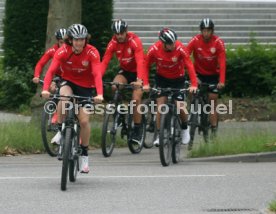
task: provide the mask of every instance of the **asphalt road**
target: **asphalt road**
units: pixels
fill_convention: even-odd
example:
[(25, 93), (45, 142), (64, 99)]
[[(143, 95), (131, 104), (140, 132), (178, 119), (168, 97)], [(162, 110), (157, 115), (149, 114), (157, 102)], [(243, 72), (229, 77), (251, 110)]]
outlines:
[(263, 213), (269, 202), (276, 198), (276, 163), (238, 163), (204, 162), (183, 161), (178, 164), (167, 167), (162, 167), (159, 160), (158, 152), (156, 148), (144, 150), (138, 155), (131, 155), (127, 148), (120, 149), (116, 148), (111, 158), (104, 158), (99, 150), (90, 151), (90, 173), (86, 175), (80, 174), (76, 182), (68, 184), (68, 189), (64, 192), (60, 190), (60, 182), (61, 162), (46, 155), (33, 155), (10, 157), (0, 157), (0, 213), (19, 213), (23, 214), (40, 213), (130, 213), (136, 214), (145, 213), (194, 213), (198, 214), (203, 213)]

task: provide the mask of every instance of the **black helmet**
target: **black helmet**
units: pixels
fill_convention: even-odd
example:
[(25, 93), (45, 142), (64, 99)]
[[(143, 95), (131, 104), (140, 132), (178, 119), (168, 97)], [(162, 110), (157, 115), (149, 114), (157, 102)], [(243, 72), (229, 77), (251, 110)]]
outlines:
[(58, 29), (55, 33), (55, 35), (56, 39), (61, 40), (59, 39), (64, 39), (64, 37), (66, 34), (66, 29), (65, 28), (62, 28)]
[(212, 20), (208, 18), (205, 18), (201, 20), (200, 25), (200, 30), (206, 29), (206, 28), (214, 30), (214, 24)]
[(113, 32), (117, 34), (125, 32), (127, 29), (128, 25), (126, 21), (119, 19), (120, 20), (115, 20), (112, 24), (111, 28)]
[(177, 39), (177, 34), (172, 30), (168, 28), (163, 28), (159, 33), (159, 38), (163, 43), (167, 44), (171, 44), (175, 43), (175, 42)]
[(74, 24), (72, 25), (68, 28), (67, 33), (68, 37), (76, 39), (80, 39), (87, 38), (88, 34), (87, 28), (84, 25), (80, 24)]

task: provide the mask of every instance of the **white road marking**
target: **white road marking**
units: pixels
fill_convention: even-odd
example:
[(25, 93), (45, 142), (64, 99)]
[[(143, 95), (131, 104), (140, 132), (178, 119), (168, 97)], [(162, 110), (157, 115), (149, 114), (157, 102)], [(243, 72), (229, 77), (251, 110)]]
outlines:
[[(215, 175), (140, 175), (134, 176), (136, 175), (124, 176), (117, 175), (111, 176), (93, 176), (81, 175), (77, 177), (77, 179), (88, 178), (92, 178), (90, 179), (97, 178), (176, 178), (195, 177), (224, 177), (227, 175), (217, 175), (213, 174)], [(30, 179), (57, 179), (61, 178), (59, 177), (51, 176), (53, 177), (47, 176), (43, 177), (28, 176), (24, 177), (19, 176), (15, 176), (13, 177), (0, 177), (0, 180), (11, 180)]]

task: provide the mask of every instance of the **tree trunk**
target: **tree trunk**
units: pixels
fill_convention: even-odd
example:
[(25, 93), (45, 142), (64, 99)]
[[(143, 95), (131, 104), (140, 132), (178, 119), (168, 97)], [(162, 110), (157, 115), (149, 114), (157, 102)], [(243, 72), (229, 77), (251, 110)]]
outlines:
[[(54, 35), (57, 29), (62, 28), (68, 28), (72, 24), (77, 23), (81, 23), (81, 12), (82, 0), (49, 0), (49, 7), (47, 25), (47, 33), (46, 37), (45, 50), (46, 50), (50, 47), (55, 43), (56, 43), (56, 39)], [(32, 109), (32, 121), (40, 120), (42, 108), (40, 107), (45, 102), (38, 95), (42, 92), (39, 86), (37, 92), (34, 96), (31, 103)], [(42, 76), (45, 76), (45, 71), (46, 73), (49, 63), (44, 67)]]
[(49, 8), (47, 26), (46, 49), (53, 45), (55, 42), (54, 32), (58, 29), (61, 28), (66, 28), (66, 29), (72, 24), (77, 23), (81, 23), (81, 9), (82, 1), (80, 0), (49, 0)]

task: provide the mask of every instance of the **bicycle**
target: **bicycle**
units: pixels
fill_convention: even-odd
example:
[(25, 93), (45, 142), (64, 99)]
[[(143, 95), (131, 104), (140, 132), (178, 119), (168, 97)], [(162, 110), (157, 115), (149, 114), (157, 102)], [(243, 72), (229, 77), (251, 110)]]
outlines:
[(173, 96), (178, 93), (184, 93), (189, 89), (183, 88), (185, 89), (165, 88), (160, 88), (151, 90), (156, 90), (160, 93), (166, 93), (168, 98), (167, 103), (168, 111), (166, 111), (166, 107), (164, 105), (161, 109), (160, 129), (159, 136), (159, 152), (161, 164), (164, 166), (169, 166), (172, 159), (173, 163), (177, 163), (180, 161), (181, 141), (181, 122), (180, 118), (177, 114), (177, 110), (175, 102), (175, 99), (173, 99)]
[[(55, 144), (51, 144), (51, 140), (55, 135), (58, 131), (56, 107), (58, 103), (58, 99), (56, 98), (51, 98), (50, 102), (48, 101), (42, 112), (41, 119), (41, 130), (42, 142), (45, 149), (48, 154), (53, 157), (56, 157), (58, 152), (58, 146)], [(55, 82), (57, 87), (54, 93), (55, 95), (59, 94), (59, 89), (60, 77), (55, 77), (52, 82)], [(42, 85), (44, 84), (44, 83), (43, 79), (38, 82)], [(46, 108), (49, 111), (45, 111)]]
[(209, 113), (211, 109), (210, 108), (210, 103), (208, 97), (208, 91), (215, 89), (217, 86), (213, 84), (201, 83), (199, 86), (199, 88), (195, 94), (193, 94), (191, 103), (190, 118), (188, 124), (190, 127), (190, 140), (189, 144), (188, 149), (191, 150), (193, 145), (196, 129), (198, 128), (198, 134), (203, 133), (203, 138), (205, 143), (211, 142), (210, 141), (210, 137), (209, 132), (210, 128)]
[(65, 118), (62, 124), (61, 133), (61, 141), (59, 145), (59, 149), (57, 155), (59, 160), (62, 160), (61, 184), (61, 190), (65, 191), (67, 188), (68, 173), (69, 175), (69, 182), (75, 182), (77, 178), (77, 174), (80, 169), (79, 162), (79, 156), (81, 155), (80, 138), (80, 126), (78, 118), (76, 114), (76, 109), (75, 105), (78, 99), (86, 99), (84, 100), (92, 104), (93, 104), (93, 98), (73, 95), (68, 96), (58, 95), (55, 94), (51, 97), (58, 99), (64, 98), (69, 99), (65, 104), (65, 107), (67, 111)]
[(102, 154), (106, 157), (110, 157), (113, 151), (116, 141), (116, 135), (119, 127), (121, 130), (121, 136), (122, 140), (127, 135), (127, 143), (130, 151), (134, 154), (140, 153), (143, 147), (144, 142), (146, 133), (145, 128), (146, 130), (145, 121), (145, 117), (146, 116), (142, 115), (141, 127), (142, 131), (142, 137), (140, 143), (136, 143), (132, 141), (132, 132), (134, 125), (133, 118), (129, 108), (129, 106), (127, 110), (127, 114), (123, 114), (126, 112), (122, 112), (123, 108), (122, 95), (122, 89), (132, 89), (135, 87), (130, 84), (123, 84), (112, 82), (105, 82), (104, 85), (112, 86), (116, 87), (115, 93), (112, 101), (108, 104), (107, 104), (103, 122), (102, 131), (102, 138), (101, 142)]

